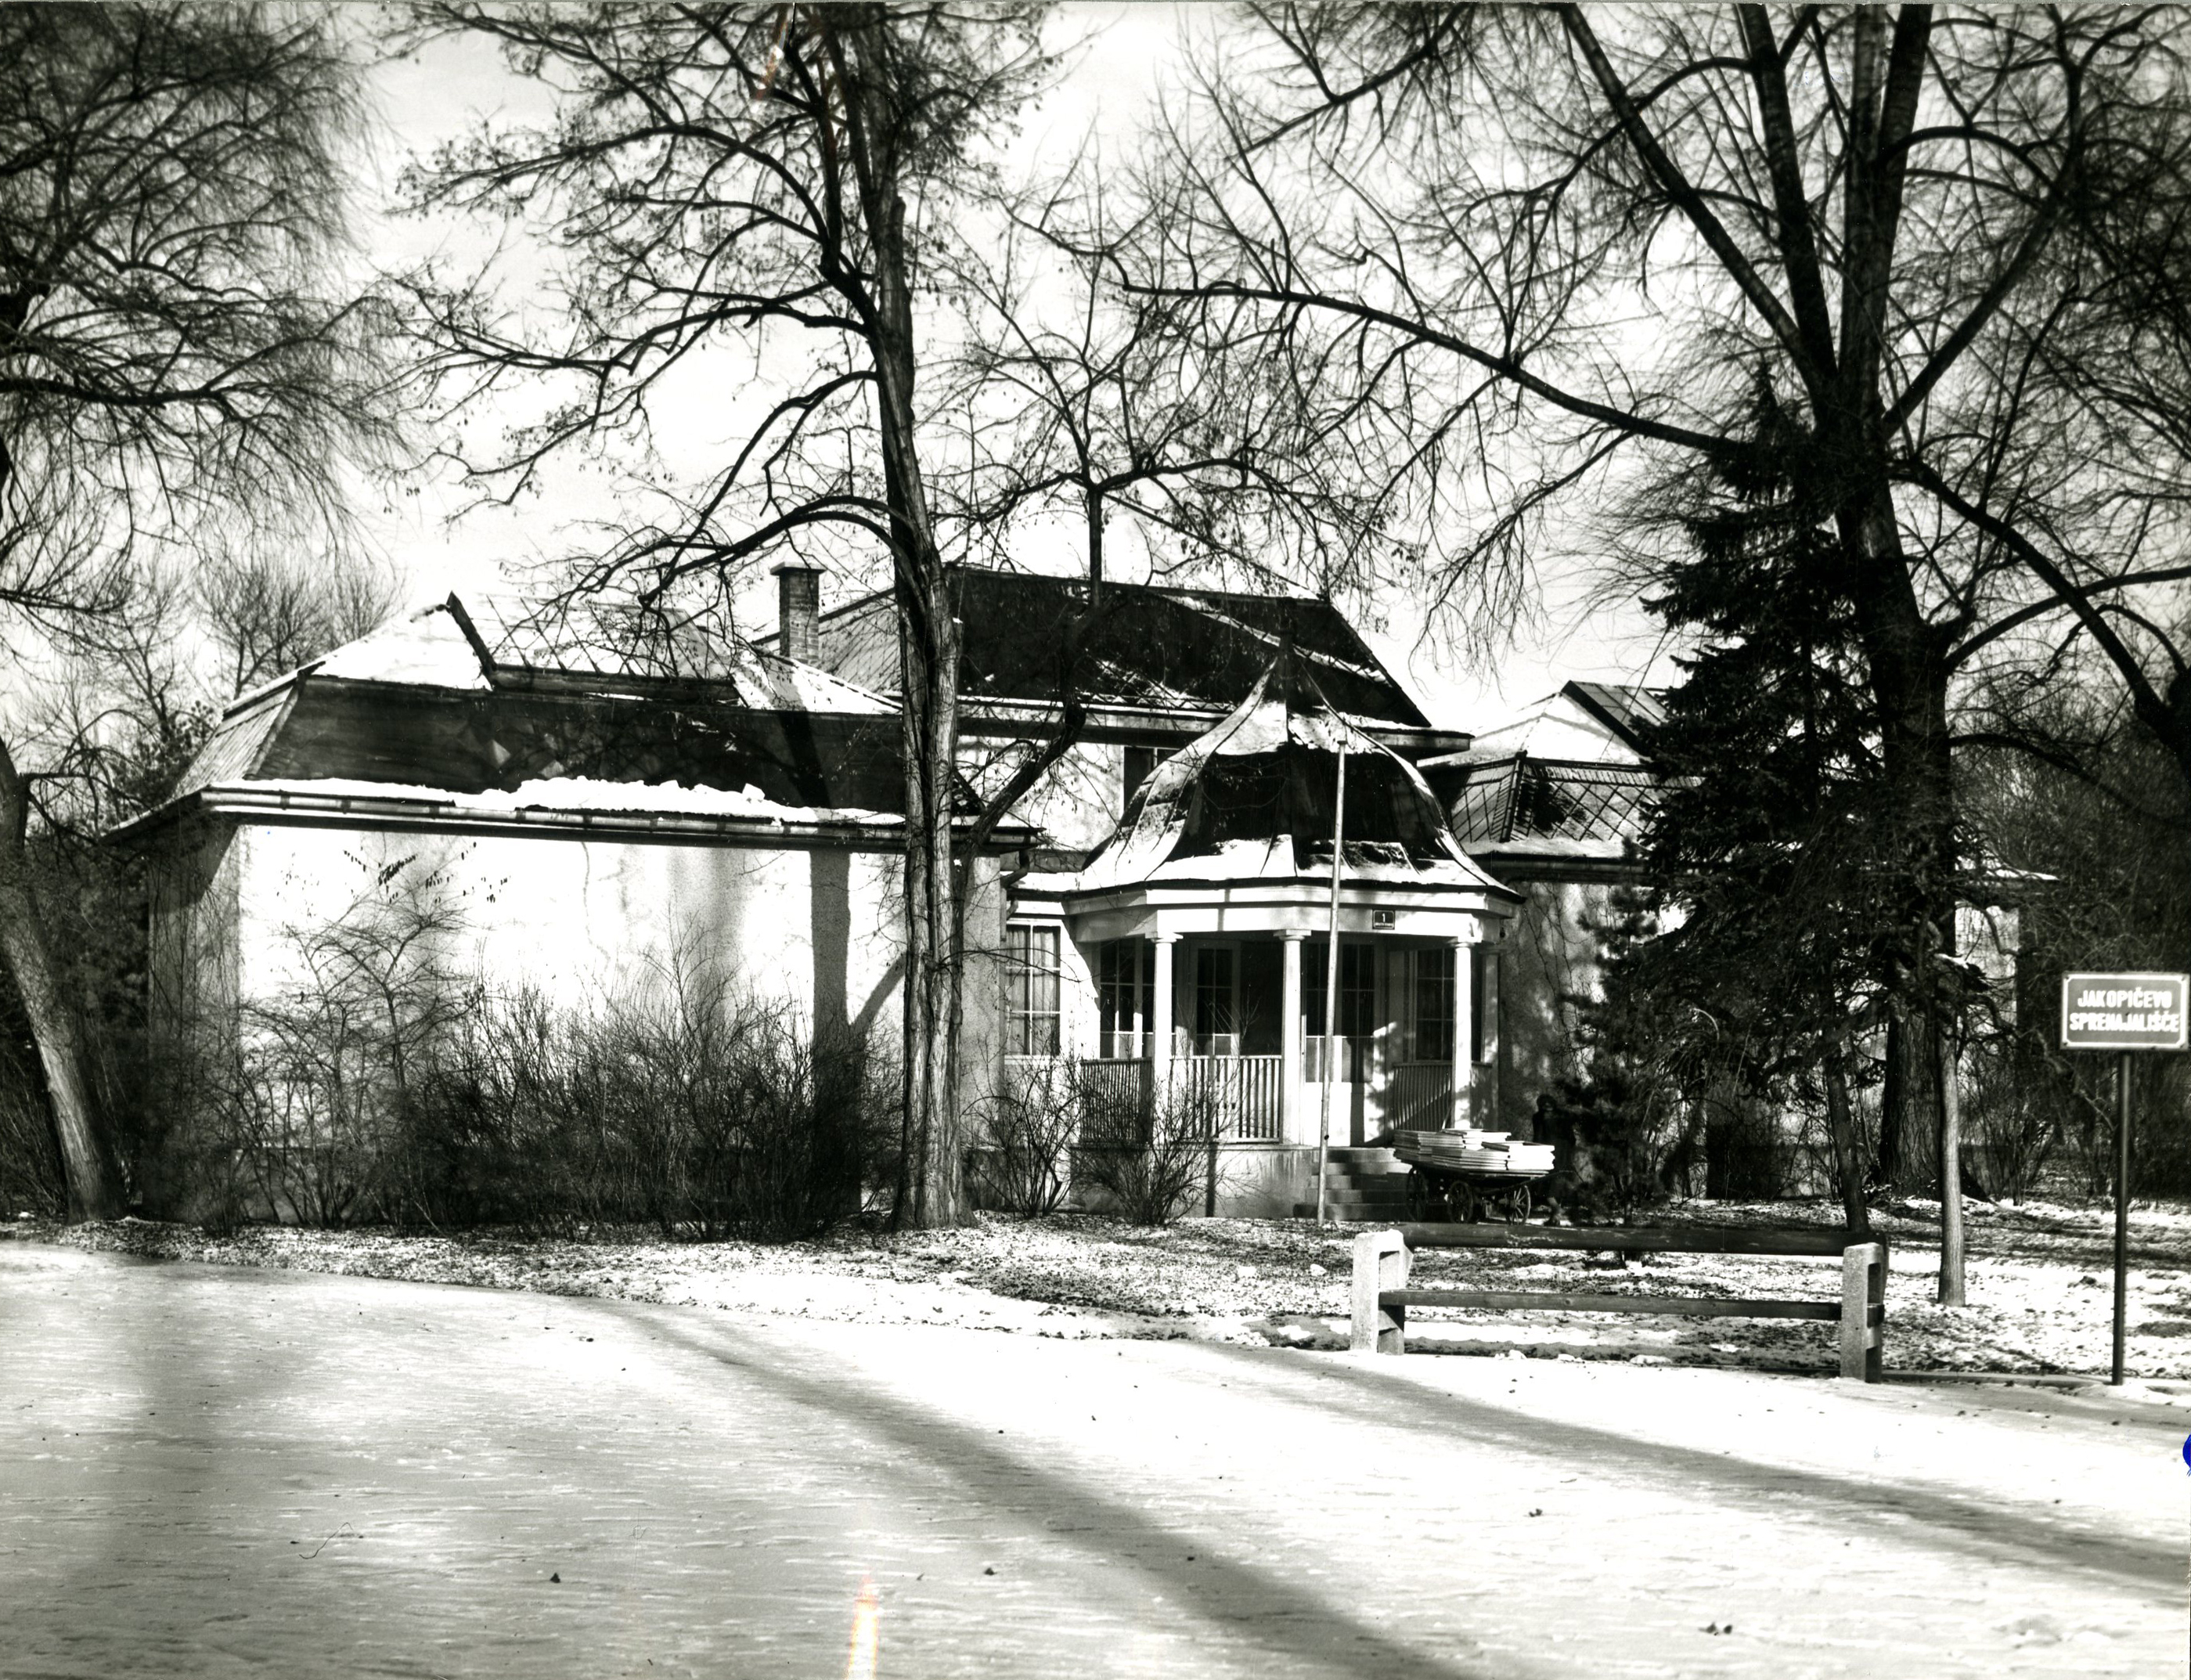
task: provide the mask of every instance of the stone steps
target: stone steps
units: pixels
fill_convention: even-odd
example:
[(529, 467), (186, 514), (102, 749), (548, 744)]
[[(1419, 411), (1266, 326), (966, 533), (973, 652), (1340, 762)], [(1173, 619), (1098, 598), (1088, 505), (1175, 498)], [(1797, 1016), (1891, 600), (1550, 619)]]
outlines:
[[(1391, 1148), (1372, 1146), (1348, 1146), (1332, 1148), (1325, 1168), (1326, 1210), (1335, 1219), (1350, 1222), (1395, 1222), (1406, 1217), (1408, 1164), (1398, 1160)], [(1295, 1216), (1314, 1217), (1317, 1209), (1312, 1201), (1295, 1204)]]

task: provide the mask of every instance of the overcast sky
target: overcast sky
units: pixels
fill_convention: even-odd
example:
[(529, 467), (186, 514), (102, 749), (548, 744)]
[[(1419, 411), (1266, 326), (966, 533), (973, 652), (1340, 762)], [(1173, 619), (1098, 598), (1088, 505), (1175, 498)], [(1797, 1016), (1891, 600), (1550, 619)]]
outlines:
[[(1547, 577), (1540, 623), (1515, 627), (1511, 648), (1496, 661), (1460, 663), (1421, 641), (1421, 616), (1405, 601), (1386, 602), (1387, 628), (1364, 630), (1380, 655), (1415, 691), (1437, 724), (1479, 730), (1505, 720), (1568, 679), (1665, 681), (1671, 675), (1652, 620), (1632, 604), (1621, 610), (1591, 609), (1589, 576), (1571, 566)], [(1080, 43), (1064, 78), (1026, 119), (1015, 161), (1032, 174), (1073, 154), (1090, 135), (1127, 142), (1165, 89), (1176, 88), (1188, 38), (1225, 26), (1225, 13), (1211, 5), (1067, 4), (1056, 23), (1060, 40)], [(415, 601), (438, 600), (449, 591), (504, 587), (511, 572), (568, 550), (581, 536), (573, 527), (606, 510), (610, 481), (573, 464), (558, 471), (553, 493), (514, 510), (471, 506), (451, 481), (420, 481), (373, 511), (373, 537), (401, 568)], [(373, 79), (382, 123), (372, 163), (377, 179), (364, 196), (372, 256), (390, 265), (425, 255), (451, 236), (446, 231), (382, 218), (375, 212), (402, 162), (489, 117), (534, 117), (544, 110), (538, 88), (504, 73), (498, 54), (477, 43), (455, 42), (378, 66)], [(762, 575), (742, 604), (744, 623), (770, 623), (769, 580)], [(705, 419), (696, 417), (695, 435), (707, 443)]]

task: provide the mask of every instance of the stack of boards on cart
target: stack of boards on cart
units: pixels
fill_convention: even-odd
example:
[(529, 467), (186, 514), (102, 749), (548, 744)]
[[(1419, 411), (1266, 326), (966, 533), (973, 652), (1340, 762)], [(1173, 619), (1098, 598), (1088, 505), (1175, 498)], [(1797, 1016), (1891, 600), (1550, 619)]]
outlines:
[(1470, 1130), (1404, 1130), (1399, 1132), (1396, 1152), (1402, 1159), (1448, 1170), (1477, 1174), (1537, 1176), (1550, 1173), (1554, 1168), (1554, 1149), (1552, 1145), (1512, 1141), (1510, 1133)]

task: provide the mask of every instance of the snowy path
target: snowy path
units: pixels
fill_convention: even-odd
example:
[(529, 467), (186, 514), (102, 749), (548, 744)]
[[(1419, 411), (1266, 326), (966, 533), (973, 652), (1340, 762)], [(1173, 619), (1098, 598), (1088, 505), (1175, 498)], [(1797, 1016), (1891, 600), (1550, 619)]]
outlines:
[(2184, 1673), (2183, 1552), (2191, 1512), (2177, 1412), (2012, 1391), (1884, 1389), (1728, 1372), (1428, 1357), (1398, 1361), (1183, 1342), (1068, 1341), (960, 1330), (743, 1319), (718, 1312), (248, 1269), (153, 1263), (31, 1245), (0, 1252), (0, 1674), (839, 1677), (863, 1578), (880, 1592), (880, 1675), (1361, 1677), (1707, 1676), (2160, 1676)]

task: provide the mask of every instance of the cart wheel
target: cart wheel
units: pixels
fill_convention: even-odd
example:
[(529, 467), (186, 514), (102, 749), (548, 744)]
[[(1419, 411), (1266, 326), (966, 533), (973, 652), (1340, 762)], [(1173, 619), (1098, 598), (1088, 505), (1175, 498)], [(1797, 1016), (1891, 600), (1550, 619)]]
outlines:
[(1426, 1222), (1431, 1218), (1433, 1205), (1437, 1199), (1429, 1176), (1418, 1168), (1411, 1167), (1406, 1181), (1406, 1205), (1410, 1222)]
[(1533, 1207), (1530, 1187), (1526, 1183), (1511, 1187), (1504, 1199), (1505, 1217), (1509, 1222), (1517, 1224), (1525, 1223)]
[(1446, 1193), (1449, 1216), (1454, 1222), (1465, 1224), (1476, 1222), (1479, 1216), (1478, 1199), (1475, 1189), (1465, 1182), (1457, 1178), (1448, 1181)]

